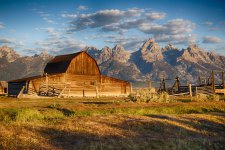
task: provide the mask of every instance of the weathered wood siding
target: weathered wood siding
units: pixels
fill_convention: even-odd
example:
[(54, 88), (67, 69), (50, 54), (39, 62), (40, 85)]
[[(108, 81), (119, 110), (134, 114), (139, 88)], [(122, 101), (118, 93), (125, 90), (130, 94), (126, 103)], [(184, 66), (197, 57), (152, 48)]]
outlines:
[(7, 94), (8, 92), (8, 83), (5, 81), (0, 81), (0, 94)]
[(71, 74), (84, 75), (100, 75), (100, 72), (97, 64), (95, 60), (90, 56), (87, 53), (83, 52), (82, 53), (75, 57), (71, 62), (66, 72)]
[(131, 86), (129, 82), (124, 81), (117, 79), (106, 76), (101, 76), (101, 93), (102, 95), (111, 96), (116, 95), (114, 96), (119, 95), (125, 95), (130, 94)]
[(105, 96), (117, 96), (126, 95), (130, 94), (131, 86), (129, 82), (124, 81), (117, 79), (105, 76), (99, 75), (83, 75), (67, 74), (62, 74), (44, 76), (36, 79), (33, 79), (27, 82), (28, 87), (26, 91), (27, 91), (28, 94), (32, 94), (36, 93), (37, 94), (46, 95), (47, 92), (48, 94), (49, 95), (59, 95), (62, 91), (62, 95), (69, 96), (86, 97)]

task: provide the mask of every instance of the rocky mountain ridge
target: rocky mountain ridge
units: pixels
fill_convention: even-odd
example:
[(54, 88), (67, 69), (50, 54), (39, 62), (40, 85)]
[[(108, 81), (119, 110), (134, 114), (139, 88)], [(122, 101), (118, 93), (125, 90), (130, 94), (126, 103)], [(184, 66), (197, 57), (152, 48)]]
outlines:
[[(122, 45), (118, 44), (111, 48), (106, 46), (100, 50), (94, 47), (87, 47), (83, 50), (90, 54), (98, 63), (102, 73), (106, 75), (131, 81), (144, 81), (148, 78), (152, 78), (154, 80), (158, 80), (162, 77), (174, 79), (177, 75), (178, 76), (185, 80), (193, 81), (198, 79), (198, 76), (204, 76), (208, 74), (212, 70), (225, 70), (225, 56), (218, 55), (214, 52), (207, 52), (205, 51), (197, 45), (191, 45), (185, 49), (177, 49), (174, 45), (170, 44), (162, 48), (160, 46), (154, 39), (150, 38), (140, 47), (140, 49), (134, 52), (130, 52), (124, 49)], [(30, 76), (39, 74), (43, 73), (43, 69), (48, 61), (54, 57), (45, 52), (40, 53), (42, 54), (31, 56), (21, 56), (13, 50), (6, 46), (2, 46), (0, 49), (0, 80), (9, 80), (19, 78), (26, 76)]]

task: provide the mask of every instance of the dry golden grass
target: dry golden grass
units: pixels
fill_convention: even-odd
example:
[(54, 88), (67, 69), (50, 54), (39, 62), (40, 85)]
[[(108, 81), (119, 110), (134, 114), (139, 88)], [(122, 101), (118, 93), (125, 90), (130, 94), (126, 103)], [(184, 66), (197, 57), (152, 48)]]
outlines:
[(138, 103), (126, 102), (126, 98), (103, 98), (99, 100), (93, 99), (25, 99), (0, 98), (0, 149), (183, 149), (225, 149), (225, 101), (207, 102), (196, 102), (184, 103), (180, 102), (172, 103)]

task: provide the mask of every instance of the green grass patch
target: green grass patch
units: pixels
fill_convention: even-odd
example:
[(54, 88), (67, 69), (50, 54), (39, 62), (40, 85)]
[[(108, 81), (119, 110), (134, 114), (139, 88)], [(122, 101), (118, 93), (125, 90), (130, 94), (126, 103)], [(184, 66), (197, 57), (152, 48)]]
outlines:
[(61, 119), (68, 117), (85, 116), (108, 115), (122, 114), (129, 115), (139, 115), (144, 116), (154, 114), (201, 114), (215, 112), (221, 113), (225, 113), (225, 109), (224, 105), (222, 105), (215, 103), (208, 103), (207, 105), (194, 103), (185, 103), (166, 105), (165, 106), (163, 102), (161, 105), (151, 106), (149, 105), (147, 106), (140, 104), (134, 107), (127, 107), (123, 106), (123, 107), (116, 106), (112, 104), (115, 107), (106, 107), (93, 105), (93, 108), (90, 107), (79, 110), (80, 109), (66, 107), (57, 103), (43, 108), (13, 108), (15, 109), (4, 108), (0, 109), (0, 121), (7, 122), (13, 122), (11, 121), (22, 122), (41, 121)]

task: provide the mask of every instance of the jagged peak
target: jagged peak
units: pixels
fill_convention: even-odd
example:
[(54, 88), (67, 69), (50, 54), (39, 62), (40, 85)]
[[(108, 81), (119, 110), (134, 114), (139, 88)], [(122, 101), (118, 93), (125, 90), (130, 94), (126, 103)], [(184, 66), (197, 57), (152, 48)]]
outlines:
[(111, 48), (107, 46), (103, 47), (102, 50), (103, 50), (107, 49), (106, 50), (110, 49), (111, 51)]
[(2, 45), (4, 46), (0, 47), (0, 58), (2, 58), (2, 57), (7, 59), (9, 62), (13, 62), (14, 61), (18, 58), (20, 57), (20, 55), (10, 47), (6, 45)]
[(164, 49), (165, 50), (179, 50), (175, 45), (171, 44), (167, 44)]
[(214, 56), (216, 56), (216, 54), (215, 50), (212, 51), (211, 52), (210, 50), (209, 55)]
[(150, 38), (145, 42), (151, 42), (152, 43), (156, 42), (154, 38)]
[(189, 52), (195, 52), (204, 51), (196, 44), (192, 44), (188, 46), (187, 49)]
[(113, 48), (112, 50), (125, 50), (123, 46), (120, 44), (116, 44)]
[[(16, 51), (15, 51), (10, 47), (6, 45), (2, 45), (4, 46), (0, 47), (0, 51), (2, 51), (10, 53), (10, 52), (17, 53)], [(19, 54), (18, 53), (18, 55), (19, 55)]]
[(160, 47), (156, 41), (152, 38), (149, 38), (143, 45), (141, 48), (142, 51), (151, 50), (149, 51), (153, 50), (160, 51)]
[(47, 51), (42, 51), (39, 55), (39, 57), (49, 57), (50, 56)]
[(87, 51), (94, 50), (99, 50), (95, 47), (91, 46), (87, 46), (81, 50), (83, 51)]

